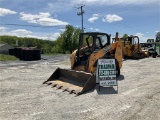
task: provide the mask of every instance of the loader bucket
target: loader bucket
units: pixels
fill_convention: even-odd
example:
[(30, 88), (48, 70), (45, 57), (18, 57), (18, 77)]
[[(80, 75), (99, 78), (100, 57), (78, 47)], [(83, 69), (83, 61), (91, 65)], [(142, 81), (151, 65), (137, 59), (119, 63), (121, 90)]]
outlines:
[(53, 85), (51, 86), (56, 87), (59, 89), (63, 89), (61, 90), (67, 91), (71, 93), (75, 93), (75, 94), (79, 95), (94, 88), (96, 83), (95, 76), (94, 78), (93, 74), (80, 71), (71, 70), (65, 69), (57, 68), (55, 71), (50, 77), (47, 81), (43, 82), (43, 84)]

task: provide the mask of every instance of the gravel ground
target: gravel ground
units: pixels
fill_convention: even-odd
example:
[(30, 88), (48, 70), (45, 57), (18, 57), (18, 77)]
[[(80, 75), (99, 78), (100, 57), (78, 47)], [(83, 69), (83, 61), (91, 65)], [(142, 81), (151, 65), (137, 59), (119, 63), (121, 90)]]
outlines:
[(69, 55), (63, 55), (65, 56), (44, 57), (39, 61), (26, 61), (4, 62), (0, 62), (0, 120), (160, 120), (160, 58), (149, 58), (138, 60), (127, 60), (123, 62), (123, 64), (120, 77), (118, 79), (118, 93), (115, 93), (116, 87), (112, 88), (104, 87), (99, 91), (97, 86), (92, 90), (84, 94), (77, 96), (74, 94), (69, 94), (68, 92), (64, 92), (60, 89), (56, 90), (56, 89), (49, 86), (44, 85), (41, 83), (49, 78), (49, 77), (57, 67), (66, 68), (70, 68)]

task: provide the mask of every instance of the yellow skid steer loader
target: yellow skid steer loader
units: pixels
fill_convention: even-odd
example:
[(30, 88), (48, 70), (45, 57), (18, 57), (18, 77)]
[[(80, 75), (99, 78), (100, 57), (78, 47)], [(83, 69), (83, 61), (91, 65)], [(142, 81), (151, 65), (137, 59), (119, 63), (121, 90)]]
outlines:
[(79, 40), (78, 49), (73, 52), (70, 57), (71, 65), (71, 69), (65, 69), (57, 68), (47, 81), (44, 82), (44, 84), (53, 85), (51, 86), (56, 87), (64, 90), (65, 91), (69, 91), (70, 93), (74, 93), (78, 95), (90, 90), (94, 88), (96, 84), (96, 78), (94, 74), (96, 72), (97, 62), (98, 64), (98, 59), (102, 58), (105, 59), (115, 59), (116, 61), (116, 67), (117, 77), (120, 73), (120, 69), (122, 66), (122, 44), (123, 43), (118, 40), (118, 33), (116, 33), (116, 40), (115, 42), (111, 44), (110, 41), (111, 40), (110, 35), (106, 34), (107, 33), (92, 32), (89, 32), (85, 33), (80, 33), (79, 36)]

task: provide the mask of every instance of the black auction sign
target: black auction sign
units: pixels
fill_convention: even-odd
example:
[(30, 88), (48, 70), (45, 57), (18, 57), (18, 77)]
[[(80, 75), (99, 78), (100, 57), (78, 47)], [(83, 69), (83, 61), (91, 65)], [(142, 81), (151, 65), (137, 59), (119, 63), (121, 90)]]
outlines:
[(97, 73), (96, 73), (98, 81), (99, 81), (99, 85), (102, 86), (117, 86), (116, 73), (116, 68), (115, 59), (100, 59), (98, 60), (97, 69)]

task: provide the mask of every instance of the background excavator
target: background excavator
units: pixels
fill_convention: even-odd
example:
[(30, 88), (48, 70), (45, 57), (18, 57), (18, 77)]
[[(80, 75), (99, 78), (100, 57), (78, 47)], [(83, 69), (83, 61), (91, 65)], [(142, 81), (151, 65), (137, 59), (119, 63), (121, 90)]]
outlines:
[(99, 59), (103, 58), (104, 59), (115, 59), (116, 63), (116, 69), (117, 77), (120, 73), (120, 69), (122, 66), (122, 44), (123, 43), (118, 40), (118, 33), (116, 33), (116, 41), (113, 43), (110, 42), (111, 38), (111, 36), (105, 33), (93, 32), (89, 32), (85, 33), (80, 33), (79, 36), (79, 40), (78, 49), (73, 52), (70, 57), (71, 67), (71, 69), (65, 69), (57, 68), (47, 81), (44, 82), (44, 84), (52, 85), (54, 87), (60, 88), (64, 90), (65, 91), (69, 91), (70, 93), (74, 93), (78, 95), (83, 93), (94, 88), (96, 84), (96, 79), (95, 74), (97, 66), (98, 60)]
[(126, 58), (141, 59), (142, 58), (149, 57), (149, 55), (148, 51), (142, 51), (139, 41), (139, 37), (137, 36), (130, 36), (123, 39), (123, 44), (124, 48), (123, 53), (124, 54), (123, 57)]

